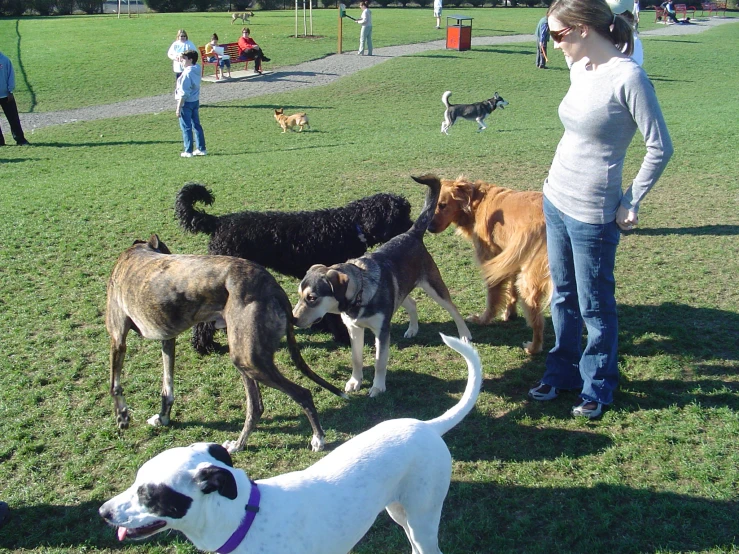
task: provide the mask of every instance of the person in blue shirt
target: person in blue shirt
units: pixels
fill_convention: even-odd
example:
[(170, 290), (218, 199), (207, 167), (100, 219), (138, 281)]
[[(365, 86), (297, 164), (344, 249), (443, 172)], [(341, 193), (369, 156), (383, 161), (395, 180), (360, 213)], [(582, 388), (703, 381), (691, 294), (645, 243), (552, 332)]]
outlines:
[(547, 16), (541, 18), (537, 25), (535, 32), (537, 43), (537, 47), (536, 64), (537, 68), (546, 68), (546, 64), (548, 60), (547, 55), (547, 47), (549, 39), (549, 30)]
[[(207, 155), (204, 134), (199, 118), (199, 99), (201, 80), (201, 67), (197, 63), (199, 54), (193, 50), (182, 53), (183, 71), (177, 82), (175, 97), (177, 102), (176, 111), (183, 137), (184, 147), (181, 157), (189, 158), (193, 156), (203, 156)], [(195, 133), (195, 150), (193, 150), (193, 129)]]
[[(13, 66), (10, 60), (0, 51), (0, 105), (9, 123), (12, 135), (18, 145), (23, 146), (29, 144), (24, 135), (19, 116), (16, 102), (13, 93), (15, 86), (15, 75)], [(5, 139), (0, 128), (0, 146), (5, 146)]]

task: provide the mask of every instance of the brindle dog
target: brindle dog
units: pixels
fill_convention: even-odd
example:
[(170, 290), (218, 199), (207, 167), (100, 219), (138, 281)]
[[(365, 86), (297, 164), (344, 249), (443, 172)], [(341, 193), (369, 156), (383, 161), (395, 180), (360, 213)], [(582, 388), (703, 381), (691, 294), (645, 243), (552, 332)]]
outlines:
[(224, 445), (231, 453), (242, 450), (249, 435), (256, 425), (264, 410), (258, 383), (275, 388), (287, 394), (303, 408), (313, 429), (311, 445), (315, 452), (324, 448), (324, 435), (310, 391), (290, 381), (281, 374), (274, 363), (274, 356), (282, 337), (286, 336), (291, 358), (300, 371), (315, 382), (338, 396), (347, 397), (341, 391), (314, 373), (302, 358), (295, 339), (290, 302), (285, 292), (270, 273), (259, 265), (244, 259), (220, 256), (173, 255), (157, 235), (152, 235), (148, 242), (139, 241), (122, 253), (114, 267), (107, 288), (106, 327), (110, 336), (111, 395), (113, 396), (118, 427), (124, 429), (128, 427), (130, 417), (121, 386), (121, 373), (126, 350), (126, 335), (132, 329), (145, 338), (161, 341), (164, 368), (161, 411), (147, 421), (153, 426), (168, 425), (174, 400), (173, 383), (175, 340), (178, 335), (200, 322), (215, 322), (217, 328), (226, 327), (231, 360), (241, 374), (246, 394), (246, 420), (237, 441), (227, 441)]

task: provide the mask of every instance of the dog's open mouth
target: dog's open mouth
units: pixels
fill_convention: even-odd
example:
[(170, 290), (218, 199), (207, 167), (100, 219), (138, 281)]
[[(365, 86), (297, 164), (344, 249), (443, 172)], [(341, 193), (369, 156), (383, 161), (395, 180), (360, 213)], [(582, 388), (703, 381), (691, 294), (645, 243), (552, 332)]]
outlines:
[(156, 533), (168, 524), (162, 520), (158, 520), (151, 524), (137, 528), (117, 527), (117, 536), (119, 541), (123, 541), (125, 539), (143, 539)]

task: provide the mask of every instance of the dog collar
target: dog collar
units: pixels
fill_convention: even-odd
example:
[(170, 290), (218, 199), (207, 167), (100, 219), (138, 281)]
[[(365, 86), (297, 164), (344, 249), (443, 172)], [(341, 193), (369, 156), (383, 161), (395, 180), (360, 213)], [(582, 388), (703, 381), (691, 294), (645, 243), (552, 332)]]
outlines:
[(248, 532), (259, 510), (260, 494), (257, 484), (251, 480), (251, 489), (249, 499), (245, 509), (245, 514), (239, 526), (223, 546), (215, 551), (220, 554), (229, 554), (237, 548), (243, 540)]

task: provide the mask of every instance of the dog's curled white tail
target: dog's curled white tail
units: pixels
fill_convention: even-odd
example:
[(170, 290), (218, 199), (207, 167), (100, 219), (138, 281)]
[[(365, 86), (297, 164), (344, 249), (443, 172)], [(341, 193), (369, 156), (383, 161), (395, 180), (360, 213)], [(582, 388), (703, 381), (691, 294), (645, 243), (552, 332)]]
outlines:
[(451, 91), (445, 91), (442, 96), (442, 101), (444, 105), (445, 105), (448, 109), (450, 105), (448, 100), (451, 94)]
[(457, 425), (473, 408), (479, 395), (482, 383), (482, 370), (480, 357), (476, 349), (468, 342), (452, 337), (440, 334), (445, 344), (459, 353), (466, 359), (468, 370), (468, 381), (463, 396), (457, 404), (442, 415), (426, 422), (442, 435)]

